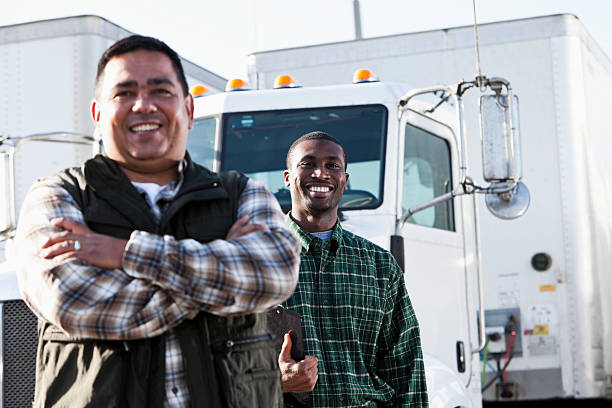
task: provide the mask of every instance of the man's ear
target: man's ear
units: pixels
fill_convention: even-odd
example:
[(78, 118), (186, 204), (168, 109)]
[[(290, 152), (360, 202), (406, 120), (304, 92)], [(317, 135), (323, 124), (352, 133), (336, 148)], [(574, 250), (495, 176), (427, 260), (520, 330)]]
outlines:
[(346, 177), (345, 181), (344, 190), (346, 190), (348, 184), (349, 174), (347, 173), (345, 173), (345, 177)]
[(193, 97), (190, 92), (186, 97), (185, 102), (185, 106), (187, 113), (189, 122), (188, 125), (188, 129), (192, 129), (193, 128), (194, 116), (194, 101)]
[(290, 172), (289, 170), (285, 170), (283, 173), (284, 181), (286, 187), (290, 187)]
[(96, 100), (97, 99), (93, 99), (91, 103), (91, 108), (90, 106), (92, 119), (96, 125), (97, 125), (100, 119), (100, 112), (98, 104)]

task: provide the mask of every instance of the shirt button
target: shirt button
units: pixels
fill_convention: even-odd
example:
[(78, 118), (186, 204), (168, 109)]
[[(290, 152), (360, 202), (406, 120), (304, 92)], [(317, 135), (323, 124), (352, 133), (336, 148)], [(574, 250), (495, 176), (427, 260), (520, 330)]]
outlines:
[(328, 304), (328, 300), (324, 299), (326, 300), (323, 300), (323, 304), (327, 305)]
[(179, 393), (178, 392), (178, 390), (176, 386), (175, 385), (172, 389), (172, 392), (175, 394)]
[(138, 265), (140, 266), (137, 266), (136, 270), (138, 271), (136, 272), (144, 272), (144, 267), (142, 265)]
[(344, 401), (344, 397), (341, 396), (338, 398), (340, 402), (343, 402)]

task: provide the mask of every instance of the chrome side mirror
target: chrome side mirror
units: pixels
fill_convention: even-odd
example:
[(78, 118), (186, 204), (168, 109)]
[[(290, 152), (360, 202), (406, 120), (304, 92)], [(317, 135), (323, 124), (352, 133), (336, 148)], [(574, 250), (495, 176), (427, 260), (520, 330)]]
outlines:
[[(396, 223), (396, 234), (409, 217), (418, 212), (437, 204), (465, 194), (484, 193), (486, 197), (485, 201), (488, 208), (495, 216), (504, 219), (512, 219), (523, 215), (530, 205), (530, 197), (528, 189), (522, 181), (522, 165), (519, 127), (518, 98), (514, 96), (509, 81), (502, 78), (477, 77), (475, 81), (459, 82), (456, 87), (446, 86), (437, 86), (412, 90), (406, 93), (399, 101), (398, 118), (407, 110), (411, 99), (418, 95), (442, 92), (441, 100), (433, 107), (424, 111), (423, 114), (431, 114), (443, 103), (453, 98), (456, 111), (459, 136), (457, 140), (460, 147), (459, 170), (459, 183), (450, 191), (405, 211)], [(483, 186), (475, 184), (467, 174), (466, 129), (463, 108), (463, 94), (472, 87), (486, 93), (488, 89), (492, 93), (480, 97), (480, 118), (484, 180), (490, 184)]]
[(530, 195), (526, 185), (522, 182), (515, 183), (501, 182), (494, 182), (489, 188), (491, 192), (485, 196), (485, 202), (488, 209), (492, 214), (499, 218), (507, 220), (518, 218), (524, 214), (530, 205)]
[(483, 178), (489, 182), (512, 181), (519, 181), (522, 177), (522, 168), (520, 138), (519, 130), (518, 97), (514, 95), (509, 99), (508, 94), (497, 93), (493, 95), (484, 95), (480, 97), (480, 112), (483, 170)]
[[(518, 97), (514, 95), (508, 82), (500, 79), (490, 79), (488, 85), (494, 94), (480, 96), (480, 117), (483, 167), (483, 176), (485, 180), (491, 183), (485, 202), (490, 212), (501, 219), (514, 219), (524, 214), (530, 203), (530, 196), (527, 187), (521, 182), (522, 176), (522, 166), (519, 124), (519, 104)], [(504, 87), (506, 92), (502, 93)]]

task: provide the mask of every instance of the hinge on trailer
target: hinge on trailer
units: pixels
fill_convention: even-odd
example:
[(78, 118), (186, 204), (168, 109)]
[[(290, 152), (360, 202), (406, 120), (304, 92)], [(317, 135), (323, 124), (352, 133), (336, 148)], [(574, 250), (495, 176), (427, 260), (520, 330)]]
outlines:
[(564, 269), (560, 267), (558, 267), (555, 272), (556, 276), (557, 283), (561, 284), (566, 282), (566, 274)]

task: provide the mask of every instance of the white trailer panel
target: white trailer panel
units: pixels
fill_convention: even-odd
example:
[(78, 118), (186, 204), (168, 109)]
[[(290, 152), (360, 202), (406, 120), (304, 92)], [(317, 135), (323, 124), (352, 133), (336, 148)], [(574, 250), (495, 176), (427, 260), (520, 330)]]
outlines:
[[(612, 63), (588, 34), (579, 20), (572, 14), (479, 25), (479, 40), (483, 73), (508, 78), (520, 99), (521, 131), (524, 179), (531, 192), (531, 206), (524, 216), (511, 222), (498, 219), (488, 212), (481, 201), (479, 210), (483, 268), (485, 276), (485, 302), (489, 320), (498, 320), (518, 311), (520, 322), (520, 353), (510, 362), (508, 378), (519, 384), (521, 398), (575, 397), (580, 398), (612, 397), (612, 281), (612, 160), (612, 142), (606, 117), (609, 91), (612, 87)], [(305, 86), (347, 83), (355, 70), (368, 67), (384, 81), (399, 81), (421, 86), (456, 82), (459, 78), (472, 79), (476, 74), (473, 27), (455, 28), (255, 53), (249, 57), (249, 74), (251, 83), (261, 88), (269, 88), (278, 74), (290, 74)], [(465, 99), (469, 160), (472, 168), (480, 168), (481, 157), (476, 95), (467, 95)], [(550, 256), (552, 264), (548, 270), (536, 271), (531, 264), (533, 255), (544, 252)], [(492, 387), (486, 395), (488, 399), (497, 398)], [(482, 175), (470, 174), (480, 182)]]

